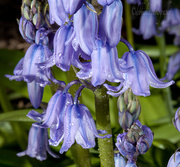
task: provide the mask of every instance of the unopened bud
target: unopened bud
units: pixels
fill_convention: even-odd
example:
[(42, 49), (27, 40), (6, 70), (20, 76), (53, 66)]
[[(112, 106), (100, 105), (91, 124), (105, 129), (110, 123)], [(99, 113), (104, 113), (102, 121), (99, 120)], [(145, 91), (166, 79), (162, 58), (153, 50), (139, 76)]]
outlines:
[(176, 112), (175, 115), (174, 119), (173, 120), (173, 124), (178, 131), (180, 131), (180, 107), (179, 107)]

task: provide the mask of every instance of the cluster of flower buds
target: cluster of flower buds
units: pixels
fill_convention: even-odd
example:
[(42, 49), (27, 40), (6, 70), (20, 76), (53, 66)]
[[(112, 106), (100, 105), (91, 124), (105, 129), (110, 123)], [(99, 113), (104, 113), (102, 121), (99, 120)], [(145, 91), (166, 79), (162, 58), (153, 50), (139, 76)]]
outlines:
[(121, 127), (125, 130), (129, 129), (133, 123), (137, 120), (139, 116), (141, 111), (141, 107), (139, 101), (136, 96), (132, 93), (131, 89), (128, 89), (127, 91), (118, 97), (118, 101), (117, 103), (119, 114), (119, 123)]
[(151, 130), (147, 126), (143, 125), (137, 119), (131, 127), (131, 128), (127, 130), (127, 132), (122, 133), (117, 136), (117, 140), (116, 145), (119, 151), (122, 155), (128, 159), (128, 162), (133, 163), (135, 163), (139, 154), (144, 154), (148, 151), (152, 144), (153, 138), (153, 134)]

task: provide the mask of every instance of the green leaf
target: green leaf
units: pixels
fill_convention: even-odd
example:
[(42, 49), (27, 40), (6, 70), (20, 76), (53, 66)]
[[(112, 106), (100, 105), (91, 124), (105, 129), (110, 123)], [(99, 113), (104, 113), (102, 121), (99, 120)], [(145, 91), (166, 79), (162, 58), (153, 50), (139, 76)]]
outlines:
[[(5, 113), (0, 114), (0, 121), (9, 121), (13, 122), (11, 121), (26, 122), (34, 122), (34, 121), (26, 116), (31, 109), (26, 109), (22, 110), (18, 110), (12, 111)], [(43, 111), (41, 110), (35, 110), (41, 112)]]

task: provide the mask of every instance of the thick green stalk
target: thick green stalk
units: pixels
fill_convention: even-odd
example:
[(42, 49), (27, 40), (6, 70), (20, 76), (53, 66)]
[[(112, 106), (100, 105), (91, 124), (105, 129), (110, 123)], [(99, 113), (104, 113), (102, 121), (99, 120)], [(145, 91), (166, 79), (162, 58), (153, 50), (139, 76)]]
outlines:
[[(108, 134), (112, 134), (110, 118), (109, 107), (109, 98), (107, 94), (106, 93), (107, 90), (103, 87), (102, 88), (96, 89), (95, 93), (94, 91), (95, 97), (95, 101), (96, 117), (96, 121), (97, 129), (100, 130), (106, 130)], [(98, 138), (98, 144), (99, 148), (100, 158), (101, 167), (115, 167), (114, 160), (113, 143), (112, 138), (107, 139), (109, 138), (102, 139)]]
[[(165, 36), (163, 35), (159, 37), (156, 36), (155, 38), (158, 45), (159, 46), (160, 54), (159, 60), (160, 64), (160, 75), (162, 79), (165, 75), (167, 71), (166, 56), (165, 48), (166, 46), (165, 40)], [(172, 120), (174, 113), (173, 104), (172, 106), (171, 92), (169, 87), (162, 89), (163, 94), (163, 98), (165, 102), (167, 109), (170, 120)]]
[[(77, 167), (91, 167), (91, 163), (90, 154), (88, 149), (84, 149), (79, 145), (76, 143), (74, 143), (70, 149), (71, 149), (71, 152), (75, 163)], [(72, 66), (68, 72), (68, 82), (70, 82), (77, 79), (76, 75), (72, 68)], [(73, 96), (78, 89), (78, 86), (76, 85), (75, 85), (70, 88), (70, 92)], [(81, 98), (79, 98), (79, 101), (81, 101)]]
[(133, 49), (134, 47), (134, 40), (132, 30), (132, 23), (131, 12), (131, 8), (129, 4), (125, 1), (125, 15), (126, 29), (126, 33), (128, 42), (132, 45)]

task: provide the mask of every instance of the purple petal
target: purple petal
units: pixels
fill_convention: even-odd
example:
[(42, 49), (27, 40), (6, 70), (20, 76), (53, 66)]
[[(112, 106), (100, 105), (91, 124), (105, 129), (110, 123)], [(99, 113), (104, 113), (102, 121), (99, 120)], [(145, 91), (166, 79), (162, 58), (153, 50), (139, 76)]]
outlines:
[(88, 9), (87, 8), (86, 5), (87, 5), (89, 5), (87, 6), (93, 10), (95, 10), (94, 7), (90, 4), (86, 2), (86, 4), (83, 4), (81, 8), (75, 13), (73, 17), (74, 23), (74, 28), (76, 36), (75, 40), (74, 38), (74, 44), (75, 42), (77, 46), (78, 44), (84, 52), (89, 55), (90, 55), (92, 51), (94, 46), (95, 46), (95, 40), (97, 36), (98, 24), (97, 14), (92, 11)]
[(44, 115), (45, 114), (42, 114), (36, 111), (32, 110), (26, 115), (26, 116), (36, 121), (41, 122), (42, 122)]
[(69, 1), (65, 0), (62, 0), (63, 5), (66, 12), (67, 13), (71, 15), (72, 15), (78, 11), (81, 7), (85, 1), (86, 0), (67, 0)]
[(104, 6), (100, 17), (99, 24), (99, 35), (102, 40), (105, 43), (107, 41), (111, 47), (115, 47), (119, 42), (121, 37), (121, 33), (122, 19), (123, 8), (121, 0), (114, 0), (114, 1), (112, 4)]
[(115, 1), (116, 0), (97, 0), (98, 3), (103, 6), (108, 5), (109, 5)]
[(59, 26), (60, 24), (60, 26), (64, 24), (64, 23), (69, 21), (68, 14), (67, 12), (66, 14), (66, 12), (63, 5), (62, 0), (48, 0), (49, 6), (50, 24), (51, 23), (52, 25), (55, 21)]
[(162, 0), (150, 0), (150, 10), (153, 12), (161, 12), (162, 8)]
[(37, 82), (33, 81), (31, 83), (27, 83), (29, 97), (32, 105), (33, 105), (33, 107), (37, 109), (39, 107), (42, 100), (44, 89), (44, 88), (40, 86)]

